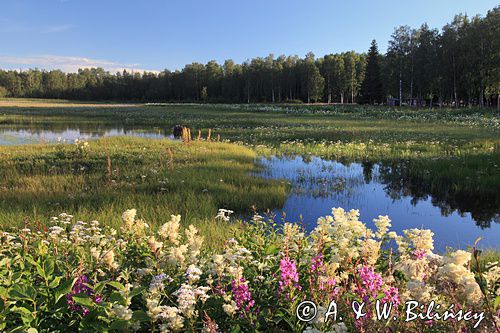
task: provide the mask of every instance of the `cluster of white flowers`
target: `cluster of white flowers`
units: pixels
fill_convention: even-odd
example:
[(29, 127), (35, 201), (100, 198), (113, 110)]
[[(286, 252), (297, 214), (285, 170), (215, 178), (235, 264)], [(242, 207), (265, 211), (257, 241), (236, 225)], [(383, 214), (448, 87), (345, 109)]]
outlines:
[(161, 226), (158, 232), (159, 236), (175, 245), (179, 245), (179, 236), (180, 238), (179, 232), (181, 216), (179, 215), (171, 215), (171, 219), (167, 222)]
[(181, 330), (184, 326), (184, 318), (180, 315), (180, 311), (177, 307), (165, 306), (161, 308), (161, 312), (157, 316), (166, 322), (160, 325), (160, 332), (165, 333), (173, 331), (177, 331)]
[(217, 219), (221, 219), (223, 221), (230, 221), (230, 215), (235, 212), (234, 211), (225, 209), (219, 209), (218, 213), (215, 218)]
[[(210, 256), (202, 250), (204, 239), (193, 225), (181, 229), (179, 215), (174, 215), (155, 232), (139, 219), (135, 209), (126, 210), (122, 215), (123, 231), (118, 237), (115, 229), (100, 226), (98, 221), (73, 223), (73, 216), (66, 214), (53, 218), (47, 232), (37, 231), (38, 227), (28, 226), (16, 234), (0, 231), (0, 270), (7, 275), (21, 256), (17, 256), (29, 242), (37, 255), (58, 254), (73, 258), (77, 277), (85, 274), (90, 287), (105, 284), (106, 291), (91, 294), (99, 298), (111, 319), (127, 321), (132, 330), (149, 329), (162, 332), (177, 332), (194, 328), (205, 332), (217, 330), (218, 324), (207, 315), (216, 311), (226, 322), (248, 325), (245, 321), (257, 314), (261, 316), (272, 316), (269, 311), (269, 300), (277, 295), (276, 301), (279, 306), (290, 305), (290, 299), (310, 299), (324, 306), (333, 298), (354, 296), (373, 298), (381, 293), (404, 304), (409, 299), (427, 303), (433, 300), (444, 306), (459, 303), (474, 308), (485, 309), (500, 293), (500, 266), (496, 263), (488, 263), (482, 276), (487, 291), (483, 294), (471, 267), (471, 252), (460, 250), (441, 256), (433, 253), (433, 235), (430, 230), (406, 229), (401, 236), (389, 231), (392, 222), (386, 215), (373, 219), (377, 230), (373, 231), (360, 221), (358, 210), (347, 211), (334, 207), (332, 214), (318, 219), (318, 224), (309, 237), (297, 224), (284, 223), (282, 228), (271, 232), (262, 216), (255, 216), (251, 224), (246, 225), (244, 233), (225, 242), (223, 251)], [(304, 333), (322, 332), (343, 333), (349, 331), (345, 323), (327, 323), (317, 320), (308, 323)], [(144, 304), (148, 320), (138, 322), (133, 311)], [(393, 239), (399, 244), (397, 253), (385, 251), (385, 245)], [(320, 306), (319, 319), (327, 309)], [(492, 313), (490, 323), (498, 318)], [(6, 285), (0, 274), (0, 284)], [(277, 318), (267, 317), (269, 322)], [(282, 291), (283, 284), (289, 289)]]
[(468, 264), (471, 259), (471, 253), (462, 250), (458, 250), (451, 253), (443, 258), (443, 266), (439, 268), (439, 275), (443, 280), (447, 280), (457, 285), (457, 291), (469, 305), (477, 305), (481, 303), (483, 298), (481, 290), (474, 277), (474, 273), (467, 269), (464, 265)]
[(112, 310), (115, 316), (119, 318), (120, 319), (125, 320), (127, 321), (131, 319), (134, 312), (127, 307), (119, 304), (114, 304)]
[(493, 291), (494, 296), (500, 296), (500, 264), (497, 262), (491, 262), (486, 265), (486, 266), (490, 268), (484, 273), (484, 277), (487, 283), (488, 289)]
[(89, 143), (87, 141), (83, 140), (81, 140), (77, 138), (74, 142), (75, 145), (77, 150), (82, 151), (86, 150), (89, 146)]
[(380, 215), (376, 219), (372, 220), (377, 228), (376, 237), (381, 238), (383, 238), (387, 233), (387, 232), (391, 226), (391, 221), (387, 215), (384, 216)]
[(371, 238), (373, 233), (363, 222), (359, 221), (359, 210), (351, 210), (347, 212), (342, 208), (332, 208), (332, 215), (318, 218), (317, 227), (312, 231), (311, 235), (317, 245), (333, 248), (337, 253), (339, 260), (344, 260), (348, 258), (352, 259), (356, 259), (362, 254), (366, 244), (363, 240)]
[(434, 248), (433, 242), (433, 238), (434, 234), (431, 230), (427, 229), (415, 229), (404, 230), (403, 232), (405, 237), (397, 236), (396, 240), (398, 247), (398, 251), (401, 253), (405, 253), (412, 250), (422, 251), (426, 253), (431, 253)]

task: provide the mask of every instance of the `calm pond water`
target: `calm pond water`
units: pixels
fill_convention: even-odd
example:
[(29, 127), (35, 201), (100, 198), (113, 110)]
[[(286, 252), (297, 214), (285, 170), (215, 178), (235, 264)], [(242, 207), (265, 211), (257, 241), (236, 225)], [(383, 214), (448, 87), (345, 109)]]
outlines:
[[(442, 251), (448, 246), (464, 248), (474, 242), (477, 237), (482, 237), (481, 246), (485, 248), (493, 248), (500, 249), (500, 207), (491, 207), (490, 202), (498, 202), (497, 198), (482, 200), (467, 195), (457, 198), (451, 197), (444, 188), (442, 194), (433, 196), (425, 192), (425, 184), (414, 183), (405, 176), (404, 165), (388, 165), (361, 163), (344, 164), (315, 157), (306, 161), (301, 157), (281, 158), (273, 157), (269, 159), (263, 158), (258, 161), (265, 167), (258, 175), (266, 178), (281, 179), (290, 183), (292, 190), (283, 207), (274, 211), (279, 216), (282, 211), (286, 213), (287, 221), (300, 221), (300, 214), (307, 229), (312, 231), (318, 217), (330, 214), (332, 207), (342, 207), (346, 209), (360, 209), (360, 220), (373, 228), (372, 219), (380, 215), (389, 215), (393, 222), (392, 230), (398, 232), (410, 228), (431, 228), (435, 234), (435, 246), (437, 251)], [(125, 135), (149, 138), (172, 138), (172, 128), (158, 128), (148, 129), (125, 127), (106, 127), (91, 125), (84, 128), (80, 125), (72, 126), (68, 124), (44, 129), (32, 127), (0, 127), (0, 145), (15, 145), (59, 141), (72, 142), (76, 139), (96, 139), (103, 136), (121, 136)]]
[(115, 136), (133, 136), (158, 139), (163, 138), (173, 138), (172, 133), (172, 129), (155, 128), (146, 130), (139, 128), (109, 127), (90, 126), (85, 129), (67, 126), (46, 129), (38, 128), (16, 127), (0, 127), (0, 145), (17, 145), (38, 143), (42, 142), (47, 143), (52, 143), (60, 141), (67, 142), (73, 142), (77, 139), (91, 140), (99, 138), (104, 136), (108, 137)]
[[(403, 229), (416, 228), (428, 228), (434, 231), (435, 251), (444, 251), (446, 246), (464, 248), (473, 244), (477, 237), (482, 237), (480, 244), (482, 248), (493, 248), (500, 249), (500, 223), (498, 206), (494, 212), (466, 212), (464, 207), (451, 208), (443, 198), (434, 198), (430, 195), (420, 193), (412, 195), (410, 186), (401, 186), (408, 181), (396, 177), (394, 167), (377, 164), (358, 163), (344, 164), (334, 161), (329, 161), (314, 157), (307, 161), (300, 157), (282, 158), (273, 157), (260, 159), (259, 162), (266, 168), (259, 174), (265, 178), (282, 179), (290, 183), (292, 190), (282, 209), (275, 209), (276, 219), (281, 219), (281, 212), (285, 212), (287, 221), (300, 221), (300, 215), (307, 230), (312, 230), (315, 226), (318, 217), (331, 214), (331, 207), (342, 207), (347, 210), (352, 209), (360, 209), (360, 220), (375, 229), (372, 220), (379, 215), (389, 215), (392, 221), (392, 230), (401, 235)], [(450, 205), (457, 205), (455, 200)], [(475, 219), (473, 215), (481, 216)]]

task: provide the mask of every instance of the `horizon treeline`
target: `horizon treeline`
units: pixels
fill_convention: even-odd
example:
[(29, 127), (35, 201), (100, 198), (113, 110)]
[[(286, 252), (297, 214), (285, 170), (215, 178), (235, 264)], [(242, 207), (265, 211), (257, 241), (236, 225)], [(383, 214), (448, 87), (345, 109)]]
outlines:
[[(188, 64), (181, 70), (172, 71), (166, 70), (159, 73), (120, 72), (113, 74), (99, 68), (81, 69), (76, 73), (65, 73), (59, 70), (49, 71), (34, 69), (20, 71), (10, 70), (0, 70), (0, 97), (55, 98), (85, 100), (129, 100), (187, 102), (217, 102), (240, 103), (263, 102), (300, 102), (353, 103), (358, 102), (381, 103), (390, 98), (396, 103), (462, 105), (492, 106), (498, 104), (500, 97), (500, 5), (491, 10), (483, 17), (478, 15), (471, 18), (461, 14), (457, 15), (439, 31), (424, 24), (416, 29), (405, 26), (397, 27), (391, 35), (386, 53), (379, 55), (375, 42), (370, 49), (370, 62), (367, 54), (353, 51), (327, 55), (317, 58), (310, 52), (303, 58), (296, 56), (277, 56), (257, 57), (239, 64), (227, 59), (222, 65), (214, 61)], [(370, 85), (377, 87), (379, 99), (368, 98), (366, 90)], [(376, 72), (370, 72), (370, 68), (376, 68)]]

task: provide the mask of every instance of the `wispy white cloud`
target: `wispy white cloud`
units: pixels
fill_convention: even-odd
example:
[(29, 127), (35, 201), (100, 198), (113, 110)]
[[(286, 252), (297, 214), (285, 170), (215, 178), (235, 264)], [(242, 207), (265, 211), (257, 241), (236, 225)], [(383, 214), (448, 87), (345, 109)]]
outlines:
[(34, 68), (45, 69), (49, 70), (54, 69), (59, 69), (65, 72), (76, 72), (81, 68), (93, 68), (100, 67), (113, 73), (120, 72), (124, 70), (138, 72), (153, 72), (157, 73), (160, 71), (141, 68), (141, 64), (127, 64), (113, 61), (98, 59), (93, 59), (84, 57), (72, 56), (42, 55), (36, 55), (34, 56), (25, 56), (21, 57), (7, 56), (0, 56), (0, 67), (7, 68), (23, 69)]
[(53, 26), (48, 26), (41, 30), (40, 32), (43, 33), (54, 33), (63, 32), (71, 29), (75, 26), (71, 25), (51, 25)]
[(58, 33), (67, 31), (72, 29), (76, 26), (69, 24), (43, 24), (37, 25), (21, 21), (17, 21), (6, 19), (0, 19), (0, 32), (11, 33), (15, 32), (26, 33), (40, 33), (44, 34), (49, 33)]

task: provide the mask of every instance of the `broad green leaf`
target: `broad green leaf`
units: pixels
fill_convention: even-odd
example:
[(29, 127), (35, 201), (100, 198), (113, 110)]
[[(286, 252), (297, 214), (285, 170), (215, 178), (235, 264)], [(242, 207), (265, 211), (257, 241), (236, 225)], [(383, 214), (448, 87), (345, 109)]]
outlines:
[(151, 319), (147, 314), (146, 312), (141, 310), (138, 310), (133, 312), (132, 319), (134, 321), (143, 322), (147, 322), (151, 320)]
[(63, 277), (59, 276), (55, 278), (53, 278), (55, 279), (51, 281), (49, 285), (50, 288), (57, 288), (55, 287), (59, 286), (60, 282), (62, 279), (62, 278)]
[(33, 301), (36, 299), (36, 290), (31, 286), (15, 284), (9, 291), (9, 296), (14, 299), (22, 300), (23, 299)]
[(125, 306), (126, 304), (126, 300), (121, 294), (117, 292), (113, 292), (110, 296), (110, 300), (113, 302), (115, 302)]
[(55, 292), (55, 303), (57, 303), (61, 298), (62, 297), (70, 293), (73, 284), (73, 280), (66, 280), (60, 284), (59, 285)]
[(134, 289), (130, 291), (129, 296), (131, 298), (132, 298), (142, 293), (146, 290), (146, 287), (142, 286), (143, 287), (139, 287)]
[(31, 310), (24, 307), (20, 307), (16, 306), (11, 308), (11, 312), (18, 313), (23, 316), (26, 317), (30, 317), (32, 321), (33, 317), (33, 313)]
[(83, 306), (89, 307), (93, 307), (95, 304), (91, 298), (87, 295), (83, 294), (79, 294), (72, 297), (75, 302), (76, 303)]
[(116, 281), (111, 281), (107, 283), (109, 285), (119, 290), (125, 290), (125, 286), (124, 286), (120, 283)]
[(113, 321), (110, 326), (110, 329), (114, 330), (123, 331), (128, 327), (128, 323), (126, 320), (118, 319), (114, 321)]
[(43, 265), (45, 276), (48, 280), (54, 271), (55, 265), (54, 261), (51, 259), (46, 259), (43, 263)]

